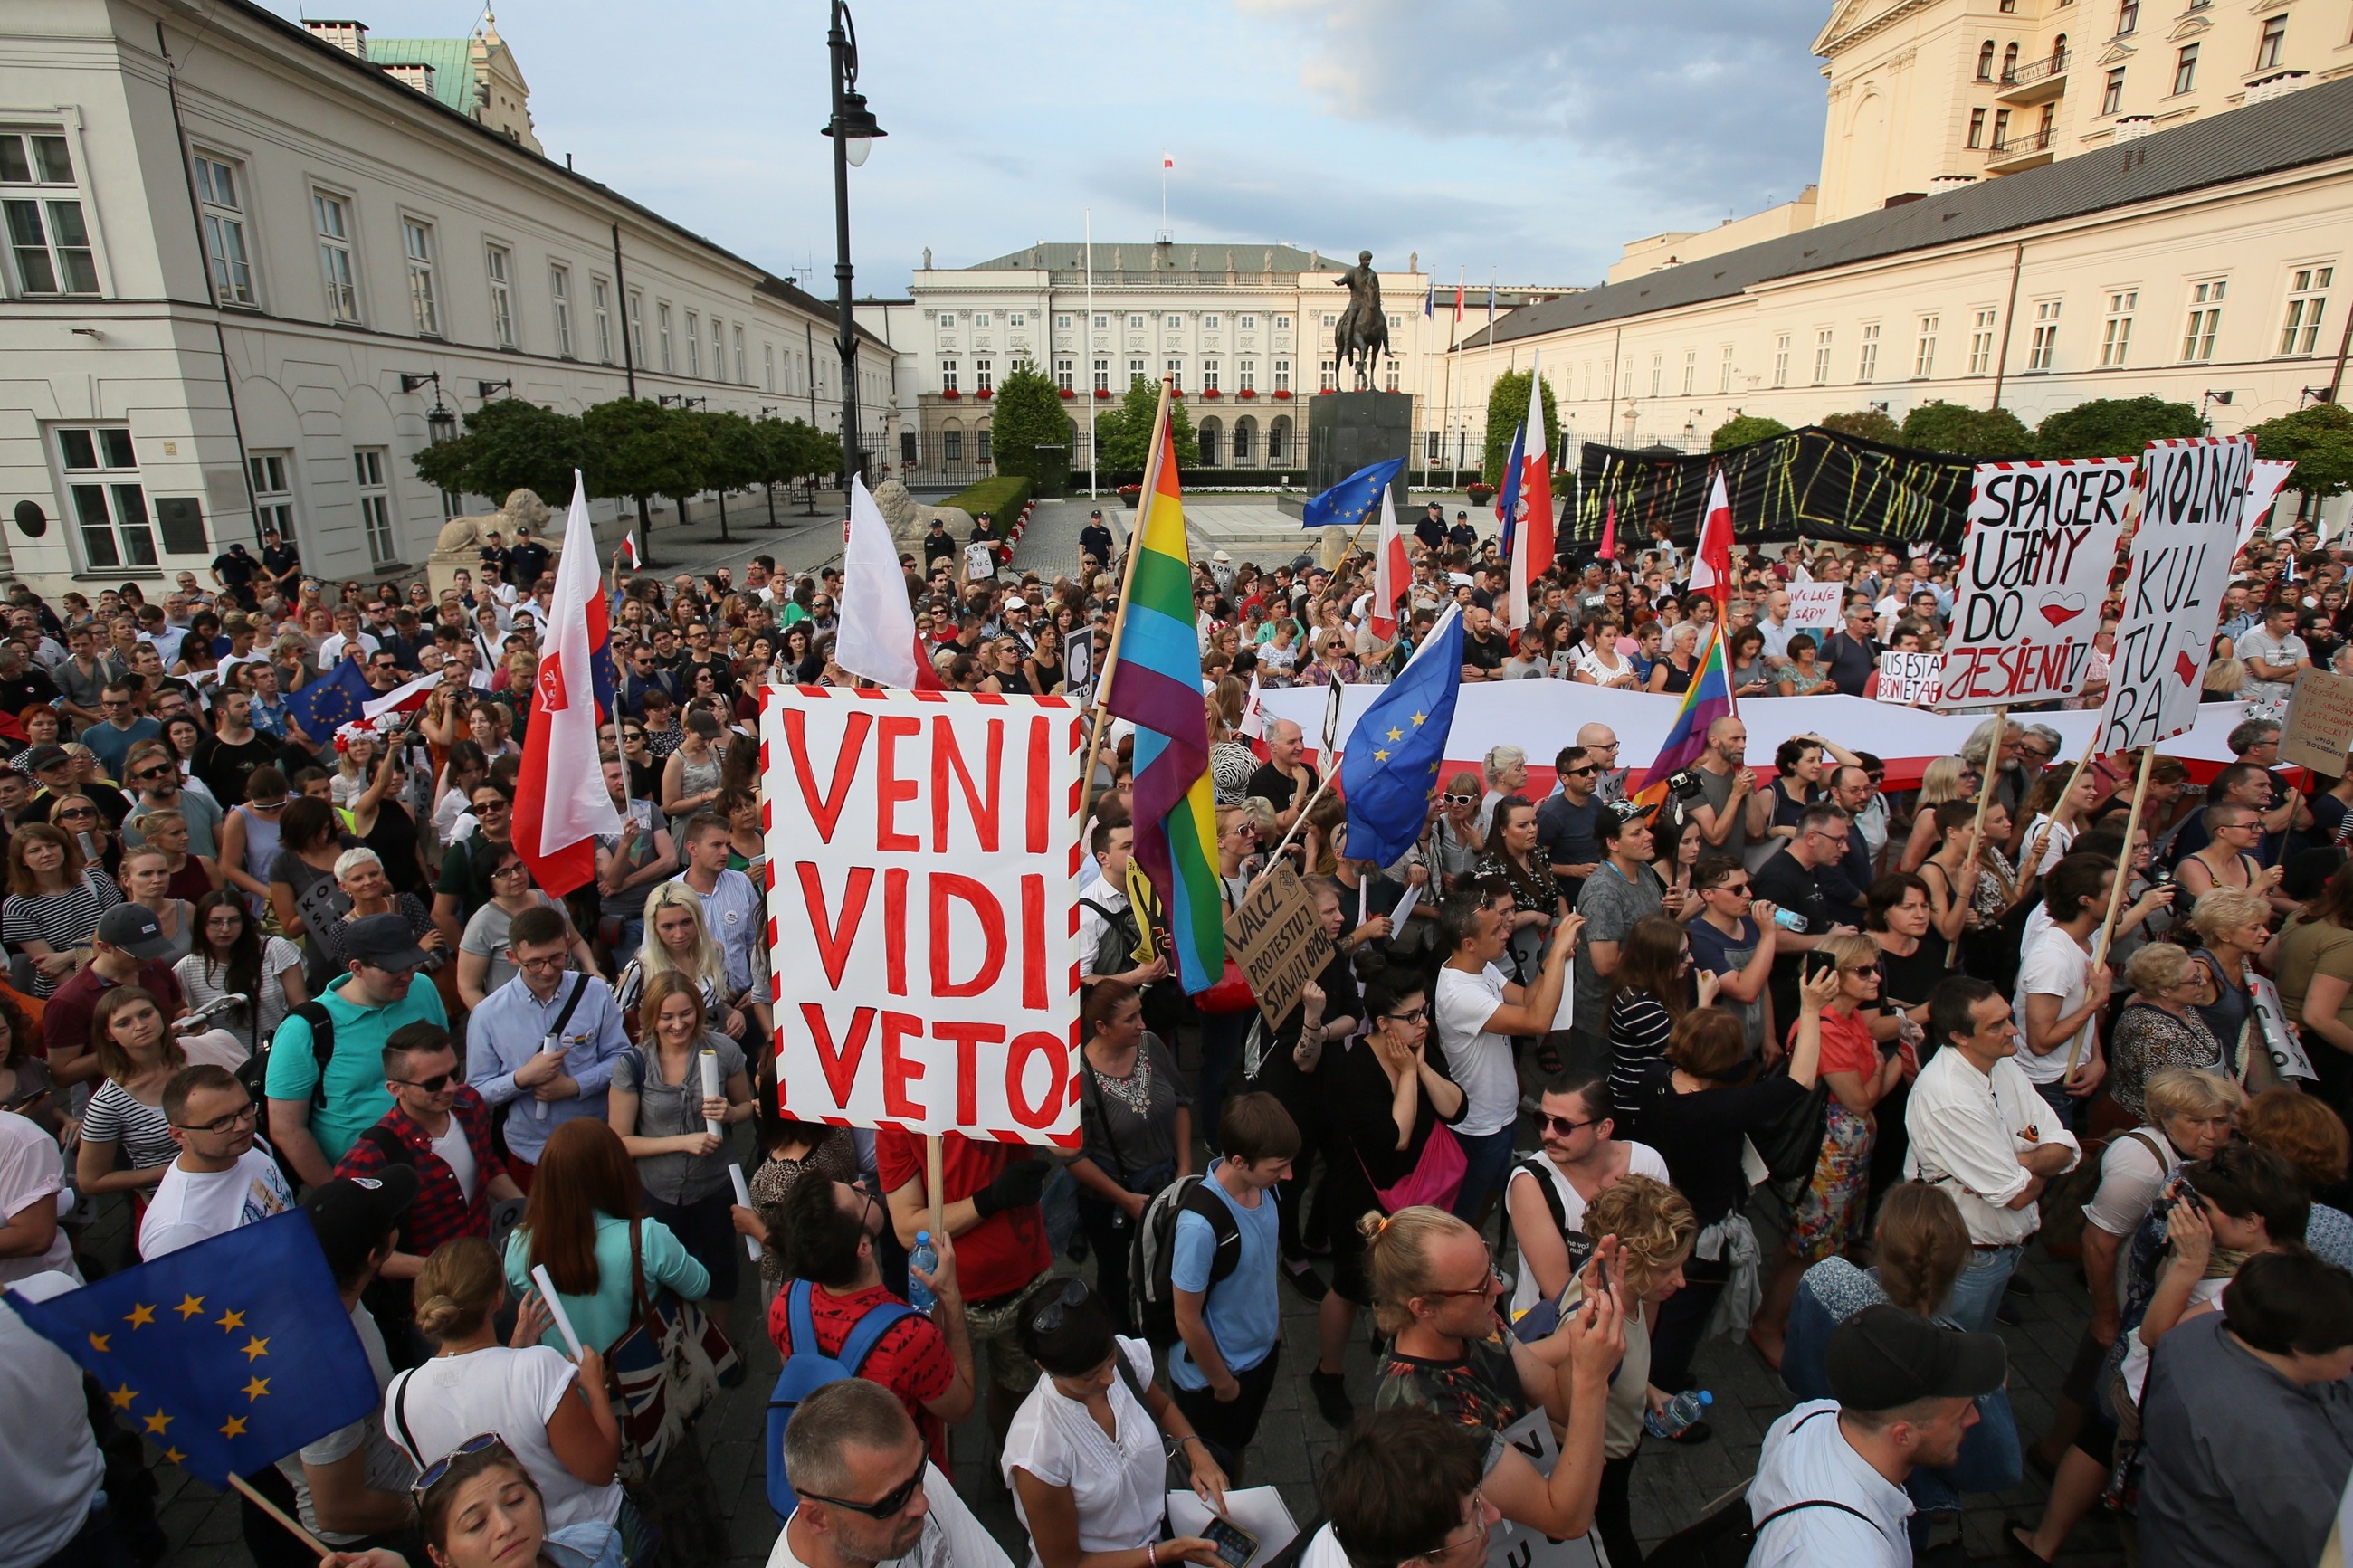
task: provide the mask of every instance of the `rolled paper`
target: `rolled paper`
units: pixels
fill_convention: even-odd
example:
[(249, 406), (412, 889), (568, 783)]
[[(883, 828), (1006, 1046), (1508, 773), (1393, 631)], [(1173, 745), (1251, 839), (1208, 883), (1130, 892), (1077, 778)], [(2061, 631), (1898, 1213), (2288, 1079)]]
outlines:
[[(737, 1205), (749, 1209), (753, 1207), (746, 1182), (741, 1167), (731, 1163), (729, 1169)], [(744, 1237), (749, 1256), (756, 1263), (762, 1255), (760, 1243), (756, 1237), (748, 1235)]]
[(576, 1362), (582, 1354), (584, 1347), (571, 1322), (544, 1265), (533, 1268), (532, 1277), (557, 1330), (570, 1349), (573, 1359)]
[[(705, 1049), (700, 1053), (701, 1079), (702, 1098), (706, 1100), (720, 1097), (721, 1091), (720, 1064), (715, 1051)], [(713, 1136), (722, 1135), (723, 1121), (715, 1118), (705, 1118), (707, 1130)]]

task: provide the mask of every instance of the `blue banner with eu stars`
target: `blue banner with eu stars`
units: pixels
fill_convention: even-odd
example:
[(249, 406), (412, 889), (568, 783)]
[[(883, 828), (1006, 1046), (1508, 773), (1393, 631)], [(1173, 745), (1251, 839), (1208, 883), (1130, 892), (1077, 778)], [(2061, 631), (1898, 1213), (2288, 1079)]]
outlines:
[(1303, 507), (1303, 527), (1309, 528), (1326, 526), (1353, 527), (1361, 524), (1377, 505), (1380, 497), (1404, 466), (1405, 458), (1368, 465), (1306, 501)]
[(290, 1210), (37, 1303), (11, 1290), (6, 1302), (26, 1322), (95, 1376), (119, 1416), (171, 1460), (218, 1490), (231, 1475), (253, 1472), (354, 1421), (372, 1416), (381, 1398), (374, 1373), (305, 1212)]
[(339, 658), (332, 670), (285, 697), (289, 713), (312, 741), (322, 747), (331, 743), (338, 728), (364, 718), (364, 704), (380, 695), (369, 686), (357, 663), (349, 657)]
[(1402, 671), (1378, 693), (1354, 725), (1339, 773), (1346, 805), (1347, 856), (1387, 866), (1415, 846), (1428, 822), (1428, 805), (1440, 772), (1461, 683), (1464, 634), (1459, 606), (1451, 605)]

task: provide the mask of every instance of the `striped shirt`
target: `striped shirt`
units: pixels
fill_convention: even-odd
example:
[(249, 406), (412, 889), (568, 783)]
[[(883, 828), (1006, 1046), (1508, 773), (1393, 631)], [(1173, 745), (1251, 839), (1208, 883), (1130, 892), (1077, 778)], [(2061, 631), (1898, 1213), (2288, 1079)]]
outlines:
[(1649, 994), (1621, 989), (1612, 998), (1609, 1016), (1609, 1084), (1620, 1127), (1630, 1129), (1636, 1123), (1642, 1093), (1656, 1063), (1664, 1062), (1664, 1048), (1672, 1030), (1672, 1020), (1664, 1005)]
[(92, 1093), (84, 1114), (81, 1134), (85, 1142), (116, 1142), (128, 1156), (132, 1168), (143, 1170), (168, 1163), (180, 1152), (171, 1137), (167, 1119), (161, 1108), (142, 1102), (119, 1082), (109, 1079)]
[[(79, 881), (61, 893), (34, 897), (11, 896), (0, 902), (0, 939), (15, 949), (32, 940), (45, 942), (52, 952), (59, 952), (89, 943), (104, 910), (124, 900), (118, 888), (103, 870), (86, 868)], [(36, 967), (33, 978), (33, 994), (45, 999), (59, 982)]]

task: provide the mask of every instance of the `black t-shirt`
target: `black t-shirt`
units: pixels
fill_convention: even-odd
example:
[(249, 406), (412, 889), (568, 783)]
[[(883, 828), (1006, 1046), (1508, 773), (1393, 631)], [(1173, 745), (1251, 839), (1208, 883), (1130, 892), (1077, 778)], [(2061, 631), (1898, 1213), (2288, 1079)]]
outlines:
[(551, 558), (548, 549), (535, 542), (517, 544), (508, 554), (509, 579), (519, 590), (528, 593), (544, 573)]
[(282, 544), (264, 547), (261, 557), (262, 564), (274, 580), (283, 580), (287, 573), (298, 571), (301, 563), (298, 552), (290, 546)]
[(1105, 526), (1099, 523), (1092, 523), (1082, 530), (1079, 541), (1082, 552), (1092, 555), (1100, 562), (1109, 563), (1113, 550), (1113, 536)]
[[(1804, 916), (1809, 924), (1804, 935), (1820, 937), (1837, 921), (1837, 914), (1822, 893), (1813, 871), (1799, 863), (1785, 847), (1771, 855), (1751, 877), (1754, 895)], [(1769, 983), (1777, 1021), (1794, 1021), (1799, 1016), (1799, 952), (1778, 946)]]
[[(1581, 806), (1571, 802), (1566, 793), (1554, 795), (1539, 805), (1536, 821), (1540, 842), (1547, 865), (1593, 864), (1603, 858), (1597, 837), (1598, 817), (1606, 807), (1598, 790)], [(1562, 892), (1573, 908), (1583, 879), (1561, 878)]]
[(1451, 543), (1464, 548), (1474, 548), (1478, 543), (1478, 535), (1474, 527), (1467, 522), (1457, 522), (1447, 531), (1447, 539)]
[(1486, 671), (1499, 669), (1507, 659), (1506, 639), (1491, 632), (1483, 638), (1466, 632), (1463, 641), (1462, 664)]
[(1446, 544), (1448, 538), (1446, 526), (1439, 517), (1426, 514), (1415, 526), (1415, 537), (1425, 548), (1437, 549)]
[(208, 736), (199, 743), (195, 761), (195, 774), (207, 786), (225, 811), (247, 800), (248, 776), (259, 768), (272, 764), (280, 751), (277, 744), (257, 731), (251, 740), (241, 743), (224, 742), (216, 736)]
[(1670, 1080), (1672, 1068), (1664, 1062), (1654, 1065), (1641, 1109), (1642, 1141), (1657, 1150), (1668, 1167), (1672, 1184), (1687, 1198), (1702, 1228), (1741, 1208), (1749, 1190), (1742, 1167), (1743, 1136), (1772, 1125), (1806, 1095), (1785, 1071), (1778, 1068), (1748, 1085), (1724, 1085), (1692, 1093), (1676, 1093)]
[(1245, 786), (1244, 795), (1267, 799), (1280, 814), (1289, 809), (1299, 790), (1298, 781), (1270, 762), (1261, 764), (1250, 776)]
[(953, 561), (958, 555), (958, 548), (944, 528), (935, 524), (933, 530), (923, 537), (923, 554), (926, 566), (940, 560)]
[(26, 708), (54, 701), (59, 694), (49, 676), (35, 665), (29, 663), (14, 678), (0, 678), (0, 708), (11, 713), (21, 713)]
[(1873, 638), (1853, 639), (1842, 632), (1832, 634), (1820, 646), (1820, 662), (1827, 668), (1833, 688), (1841, 694), (1861, 697), (1870, 676), (1876, 671), (1880, 645)]

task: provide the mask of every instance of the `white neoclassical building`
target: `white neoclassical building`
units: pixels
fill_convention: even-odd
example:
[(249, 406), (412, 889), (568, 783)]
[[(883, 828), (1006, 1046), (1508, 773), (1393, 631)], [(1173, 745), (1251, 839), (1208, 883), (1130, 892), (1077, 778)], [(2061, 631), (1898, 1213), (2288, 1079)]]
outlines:
[[(570, 412), (629, 393), (838, 426), (839, 367), (829, 306), (542, 152), (530, 124), (527, 85), (492, 21), (470, 38), (373, 42), (358, 21), (291, 24), (244, 0), (16, 0), (0, 32), (0, 208), (11, 241), (0, 258), (0, 528), (9, 572), (44, 593), (195, 567), (268, 524), (291, 531), (311, 571), (357, 577), (420, 563), (447, 511), (410, 466), (436, 426), (492, 397), (517, 396)], [(860, 402), (868, 450), (889, 451), (893, 368), (880, 339), (861, 332)]]

